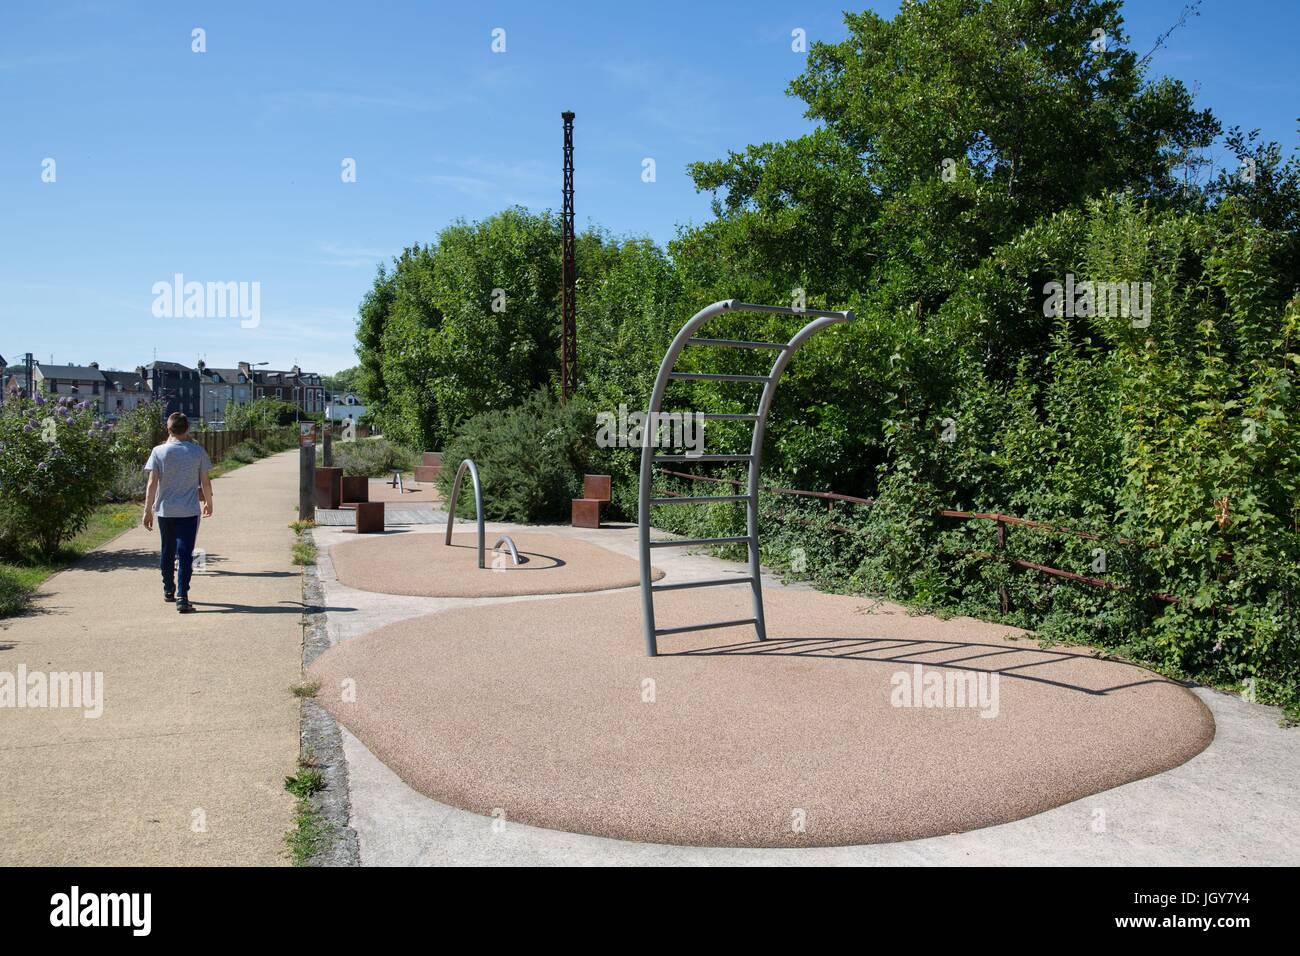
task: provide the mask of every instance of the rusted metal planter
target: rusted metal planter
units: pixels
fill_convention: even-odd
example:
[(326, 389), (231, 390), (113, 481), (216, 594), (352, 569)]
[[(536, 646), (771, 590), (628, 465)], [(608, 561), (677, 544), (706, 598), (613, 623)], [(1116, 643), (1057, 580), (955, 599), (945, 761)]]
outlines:
[(342, 469), (337, 467), (318, 467), (314, 469), (313, 482), (313, 500), (315, 508), (328, 509), (338, 509), (341, 503), (342, 491)]
[(356, 504), (356, 518), (355, 529), (357, 534), (380, 533), (385, 532), (385, 511), (384, 502), (373, 502), (363, 501)]
[(341, 480), (341, 502), (343, 505), (368, 502), (369, 477), (365, 476), (345, 476)]

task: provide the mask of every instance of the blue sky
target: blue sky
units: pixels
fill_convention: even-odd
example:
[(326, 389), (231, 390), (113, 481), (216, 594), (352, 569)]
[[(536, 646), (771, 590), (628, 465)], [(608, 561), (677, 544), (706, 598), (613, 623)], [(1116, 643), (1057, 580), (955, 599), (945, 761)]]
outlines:
[[(803, 28), (811, 40), (843, 37), (839, 3), (564, 3), (455, 4), (426, 2), (300, 3), (4, 2), (0, 16), (0, 355), (32, 351), (40, 360), (130, 368), (154, 358), (227, 367), (242, 359), (329, 372), (351, 365), (355, 310), (379, 262), (460, 217), (478, 219), (510, 204), (559, 209), (561, 110), (575, 110), (577, 221), (666, 243), (678, 226), (708, 218), (709, 196), (694, 193), (684, 165), (808, 130), (798, 101), (783, 95), (805, 58), (791, 50), (791, 29)], [(1256, 128), (1292, 149), (1300, 107), (1300, 67), (1292, 45), (1300, 30), (1297, 0), (1208, 0), (1155, 58), (1154, 71), (1183, 79), (1225, 124)], [(237, 319), (155, 318), (152, 287), (178, 273), (188, 280), (260, 282), (261, 324), (243, 329)], [(1178, 16), (1184, 0), (1131, 0), (1125, 12), (1133, 48), (1143, 53)], [(357, 163), (357, 182), (342, 183), (340, 164), (349, 156)], [(193, 28), (206, 30), (206, 53), (191, 52)], [(656, 160), (657, 182), (641, 181), (645, 157)], [(492, 53), (492, 30), (505, 29), (505, 53)], [(848, 5), (893, 15), (895, 2)], [(55, 159), (56, 182), (42, 182), (42, 162)]]

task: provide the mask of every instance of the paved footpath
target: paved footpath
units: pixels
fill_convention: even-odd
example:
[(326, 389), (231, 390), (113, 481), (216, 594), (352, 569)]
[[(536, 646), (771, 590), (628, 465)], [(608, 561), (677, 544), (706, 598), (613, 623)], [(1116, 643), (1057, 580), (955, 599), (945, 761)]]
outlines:
[(203, 520), (198, 538), (207, 566), (195, 572), (190, 594), (198, 613), (183, 616), (162, 600), (157, 533), (138, 527), (46, 582), (31, 614), (0, 622), (0, 672), (102, 672), (103, 716), (88, 719), (80, 709), (0, 708), (0, 865), (272, 865), (284, 863), (282, 836), (289, 827), (293, 801), (282, 782), (296, 768), (300, 707), (288, 688), (299, 679), (301, 656), (301, 577), (290, 561), (296, 510), (298, 456), (296, 450), (248, 465), (214, 481), (215, 517)]

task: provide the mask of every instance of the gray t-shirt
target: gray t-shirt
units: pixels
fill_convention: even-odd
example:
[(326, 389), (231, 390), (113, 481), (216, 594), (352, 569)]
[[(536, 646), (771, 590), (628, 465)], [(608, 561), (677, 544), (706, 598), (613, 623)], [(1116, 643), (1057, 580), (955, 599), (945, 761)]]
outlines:
[(159, 517), (174, 518), (200, 516), (199, 494), (201, 478), (209, 472), (211, 465), (208, 455), (201, 445), (188, 440), (166, 442), (153, 448), (144, 470), (156, 472), (159, 480), (154, 512)]

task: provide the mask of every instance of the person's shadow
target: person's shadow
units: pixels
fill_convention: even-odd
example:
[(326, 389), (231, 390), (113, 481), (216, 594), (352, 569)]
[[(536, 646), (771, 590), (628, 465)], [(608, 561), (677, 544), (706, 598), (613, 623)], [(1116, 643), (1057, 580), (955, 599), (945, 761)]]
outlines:
[[(303, 604), (283, 601), (275, 605), (257, 605), (191, 600), (191, 604), (202, 613), (237, 614), (292, 614), (301, 615), (304, 611)], [(314, 613), (356, 611), (351, 607), (324, 607), (313, 605), (309, 609)]]

